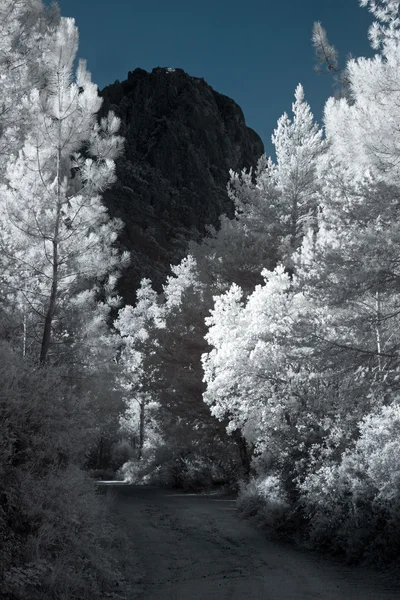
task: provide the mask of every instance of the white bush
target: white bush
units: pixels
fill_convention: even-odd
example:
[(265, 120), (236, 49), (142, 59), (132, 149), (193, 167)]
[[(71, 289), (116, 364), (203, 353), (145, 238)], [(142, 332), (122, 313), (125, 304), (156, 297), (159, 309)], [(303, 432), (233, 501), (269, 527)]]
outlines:
[(256, 487), (260, 496), (270, 505), (277, 505), (283, 507), (288, 506), (288, 502), (280, 478), (276, 475), (268, 475), (263, 477), (259, 477), (256, 481)]
[(351, 559), (367, 557), (384, 560), (391, 559), (400, 549), (400, 405), (395, 403), (365, 417), (359, 425), (360, 436), (353, 448), (344, 453), (339, 464), (325, 465), (307, 477), (300, 486), (303, 506), (310, 523), (310, 536), (314, 543), (345, 553)]
[(270, 535), (276, 532), (282, 536), (286, 536), (291, 526), (290, 521), (290, 505), (280, 478), (275, 473), (251, 479), (248, 483), (242, 484), (239, 494), (237, 505), (239, 511), (243, 516), (252, 518), (257, 526), (266, 530)]

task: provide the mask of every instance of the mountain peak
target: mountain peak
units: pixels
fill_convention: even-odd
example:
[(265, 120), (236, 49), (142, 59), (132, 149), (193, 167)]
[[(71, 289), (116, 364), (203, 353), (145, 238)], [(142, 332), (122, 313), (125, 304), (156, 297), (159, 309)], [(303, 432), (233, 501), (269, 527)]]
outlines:
[(168, 273), (170, 264), (178, 261), (184, 253), (188, 240), (204, 235), (206, 225), (218, 226), (221, 213), (233, 216), (233, 207), (226, 190), (230, 169), (237, 171), (254, 166), (264, 150), (260, 137), (246, 125), (242, 109), (230, 98), (217, 92), (202, 78), (193, 77), (180, 68), (157, 67), (150, 72), (139, 68), (129, 72), (126, 80), (106, 87), (100, 92), (104, 100), (102, 113), (112, 109), (121, 119), (121, 133), (125, 138), (125, 153), (117, 162), (117, 184), (104, 195), (111, 215), (120, 217), (126, 224), (122, 242), (132, 253), (133, 261), (123, 281), (123, 287), (129, 288), (127, 301), (132, 302), (132, 294), (142, 277), (150, 277), (159, 288)]

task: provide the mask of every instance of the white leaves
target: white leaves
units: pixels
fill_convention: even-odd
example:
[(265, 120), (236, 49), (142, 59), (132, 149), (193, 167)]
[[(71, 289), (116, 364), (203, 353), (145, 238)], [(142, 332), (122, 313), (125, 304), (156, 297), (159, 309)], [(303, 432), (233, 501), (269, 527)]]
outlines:
[(89, 149), (91, 154), (96, 157), (100, 161), (114, 160), (119, 155), (123, 148), (123, 138), (116, 135), (120, 126), (120, 120), (111, 110), (106, 117), (102, 118), (100, 124), (95, 122), (90, 139), (90, 144)]
[(347, 69), (351, 87), (352, 101), (351, 106), (346, 100), (336, 101), (330, 99), (325, 106), (325, 120), (327, 136), (338, 159), (347, 164), (351, 173), (359, 177), (367, 168), (393, 182), (399, 175), (399, 157), (400, 139), (397, 126), (399, 115), (399, 78), (400, 56), (399, 47), (388, 48), (386, 58), (378, 55), (371, 59), (360, 59), (350, 61)]
[(360, 177), (368, 169), (391, 184), (398, 180), (399, 172), (400, 140), (398, 131), (399, 111), (399, 85), (400, 51), (399, 6), (398, 0), (365, 0), (361, 6), (368, 6), (376, 19), (369, 32), (375, 49), (381, 48), (381, 52), (370, 59), (361, 58), (349, 61), (346, 70), (349, 86), (349, 101), (343, 99), (339, 101), (331, 99), (326, 104), (324, 117), (328, 140), (336, 157), (348, 171), (351, 177)]
[[(114, 327), (120, 334), (121, 348), (118, 362), (120, 369), (119, 384), (131, 394), (137, 394), (143, 388), (143, 379), (149, 382), (152, 375), (148, 369), (145, 374), (143, 365), (145, 360), (152, 352), (152, 348), (158, 344), (154, 337), (154, 330), (165, 328), (165, 308), (162, 304), (158, 295), (153, 289), (150, 280), (145, 278), (141, 282), (140, 287), (137, 291), (137, 304), (133, 307), (128, 305), (119, 310), (118, 317), (114, 322)], [(130, 395), (129, 401), (133, 400)]]
[(92, 85), (91, 76), (87, 69), (87, 61), (83, 59), (78, 60), (78, 66), (76, 72), (76, 83), (78, 87), (82, 89), (82, 93), (86, 89)]
[(192, 288), (196, 291), (200, 291), (200, 284), (198, 280), (197, 265), (196, 261), (193, 256), (190, 254), (182, 260), (180, 264), (176, 265), (171, 265), (171, 270), (173, 275), (168, 277), (163, 289), (166, 300), (166, 305), (168, 309), (178, 308), (181, 303), (183, 294), (188, 288)]
[(391, 42), (400, 42), (400, 0), (359, 0), (360, 6), (367, 7), (377, 20), (372, 25), (369, 30), (369, 37), (373, 48), (377, 50), (382, 47), (385, 53), (385, 46), (391, 45)]
[[(13, 0), (3, 0), (0, 4), (0, 76), (1, 80), (0, 93), (0, 128), (1, 132), (0, 143), (0, 151), (3, 156), (18, 152), (27, 129), (36, 116), (30, 115), (24, 102), (24, 98), (28, 97), (33, 87), (39, 87), (45, 77), (46, 69), (42, 61), (43, 54), (48, 44), (47, 26), (49, 17), (40, 0), (27, 0), (23, 2), (17, 2)], [(4, 161), (0, 166), (0, 175), (3, 174)]]
[[(290, 401), (289, 384), (295, 386), (296, 374), (291, 368), (291, 362), (304, 356), (303, 350), (291, 347), (295, 334), (294, 326), (300, 317), (304, 318), (311, 310), (302, 294), (289, 292), (293, 283), (281, 265), (280, 266), (272, 272), (264, 270), (265, 284), (257, 287), (244, 303), (242, 299), (242, 290), (234, 285), (223, 295), (215, 298), (215, 306), (206, 322), (210, 328), (206, 338), (213, 349), (202, 357), (207, 390), (204, 395), (205, 402), (210, 405), (212, 413), (220, 419), (228, 419), (232, 431), (238, 427), (252, 432), (254, 442), (258, 436), (265, 436), (269, 426), (276, 427)], [(253, 423), (249, 429), (249, 419)], [(266, 427), (265, 420), (271, 424)]]
[[(71, 83), (69, 78), (72, 73), (73, 64), (78, 48), (78, 31), (73, 18), (65, 18), (61, 18), (59, 25), (55, 30), (53, 38), (53, 44), (52, 53), (43, 58), (49, 66), (50, 70), (53, 74), (54, 79), (63, 77), (65, 75), (69, 77), (62, 82), (66, 87)], [(58, 80), (56, 84), (57, 89), (59, 85)]]
[(114, 135), (118, 133), (120, 127), (121, 121), (119, 117), (117, 117), (113, 111), (109, 111), (106, 117), (101, 118), (101, 127), (102, 131), (107, 133), (110, 135)]
[(304, 99), (304, 88), (299, 84), (295, 91), (295, 101), (292, 105), (293, 116), (292, 121), (285, 112), (278, 121), (277, 126), (272, 136), (272, 141), (275, 146), (277, 164), (274, 169), (274, 178), (281, 197), (282, 211), (284, 215), (285, 233), (281, 240), (280, 249), (281, 259), (291, 267), (291, 256), (301, 242), (304, 235), (309, 227), (315, 227), (317, 208), (319, 198), (320, 182), (318, 178), (317, 168), (318, 162), (326, 149), (326, 144), (323, 138), (323, 133), (314, 122), (312, 113), (308, 104)]
[(153, 290), (150, 279), (142, 279), (140, 287), (137, 292), (137, 302), (134, 308), (128, 305), (119, 311), (118, 318), (114, 323), (114, 327), (118, 330), (123, 337), (129, 338), (128, 343), (133, 346), (137, 339), (144, 342), (148, 337), (147, 329), (153, 326), (164, 328), (164, 310), (159, 301), (157, 293)]
[[(2, 280), (2, 290), (7, 289), (9, 300), (13, 296), (14, 307), (23, 301), (24, 307), (28, 306), (38, 324), (48, 309), (51, 290), (56, 289), (56, 296), (50, 311), (55, 323), (65, 318), (74, 332), (73, 337), (87, 340), (97, 331), (100, 337), (104, 336), (106, 317), (111, 305), (116, 305), (115, 282), (119, 270), (126, 261), (126, 256), (120, 257), (113, 245), (122, 224), (117, 220), (110, 220), (98, 194), (114, 182), (114, 159), (122, 146), (122, 139), (115, 135), (120, 122), (112, 113), (98, 124), (96, 114), (102, 102), (83, 61), (79, 62), (75, 81), (73, 81), (73, 66), (77, 50), (78, 35), (74, 20), (62, 18), (47, 28), (45, 20), (41, 20), (40, 54), (37, 58), (38, 69), (29, 81), (30, 89), (18, 99), (16, 115), (23, 118), (23, 124), (13, 136), (20, 135), (19, 146), (10, 146), (7, 153), (9, 158), (5, 166), (6, 180), (1, 201), (0, 237)], [(108, 304), (96, 303), (97, 284), (103, 280)], [(79, 333), (76, 328), (81, 317), (81, 329)], [(32, 35), (36, 35), (37, 31), (33, 22)], [(98, 352), (93, 343), (90, 353)]]
[(306, 194), (308, 180), (312, 178), (316, 158), (321, 154), (324, 148), (322, 132), (314, 122), (312, 113), (308, 104), (304, 99), (304, 90), (300, 83), (295, 90), (295, 101), (292, 105), (293, 117), (292, 122), (286, 113), (278, 120), (277, 127), (272, 136), (272, 141), (275, 146), (277, 158), (277, 170), (279, 185), (286, 191), (287, 186), (299, 185), (298, 178), (302, 178), (302, 184), (305, 189), (298, 190)]
[[(395, 520), (398, 508), (397, 500), (400, 488), (400, 472), (398, 458), (400, 447), (400, 415), (399, 406), (396, 401), (392, 406), (387, 406), (365, 417), (359, 424), (360, 432), (354, 447), (343, 452), (337, 464), (332, 464), (328, 457), (327, 463), (306, 477), (299, 487), (303, 497), (302, 501), (311, 515), (320, 514), (335, 524), (335, 520), (341, 523), (346, 519), (348, 524), (353, 525), (354, 514), (359, 519), (365, 517), (359, 507), (368, 501), (368, 522), (370, 522), (371, 511), (385, 511), (385, 515), (392, 514)], [(347, 506), (352, 514), (347, 514)], [(354, 511), (355, 506), (358, 510)]]

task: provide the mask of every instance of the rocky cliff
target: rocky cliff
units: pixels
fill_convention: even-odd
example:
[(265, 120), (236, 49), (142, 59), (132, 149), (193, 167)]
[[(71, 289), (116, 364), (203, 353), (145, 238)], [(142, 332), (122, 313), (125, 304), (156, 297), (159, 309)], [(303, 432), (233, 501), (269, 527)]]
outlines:
[(240, 170), (254, 165), (264, 150), (262, 141), (254, 131), (246, 126), (242, 110), (233, 100), (215, 91), (202, 79), (190, 76), (181, 69), (156, 68), (150, 73), (141, 69), (130, 72), (126, 81), (117, 81), (101, 91), (104, 101), (102, 113), (112, 109), (122, 120), (121, 133), (125, 138), (125, 151), (117, 163), (117, 183), (104, 196), (111, 215), (120, 217), (126, 225), (120, 241), (132, 254), (132, 263), (122, 279), (120, 288), (126, 302), (134, 303), (135, 292), (142, 277), (150, 277), (158, 290), (165, 279), (171, 263), (178, 261), (185, 252), (187, 240), (203, 236), (206, 224), (218, 225), (218, 218), (223, 213), (232, 215), (232, 206), (226, 191), (229, 169)]

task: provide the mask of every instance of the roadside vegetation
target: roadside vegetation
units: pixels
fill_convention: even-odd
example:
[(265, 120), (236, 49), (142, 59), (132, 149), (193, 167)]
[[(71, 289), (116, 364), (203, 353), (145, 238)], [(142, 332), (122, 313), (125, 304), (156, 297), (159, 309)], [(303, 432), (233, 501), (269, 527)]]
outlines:
[[(83, 61), (74, 67), (78, 38), (74, 20), (60, 17), (57, 7), (45, 8), (39, 0), (4, 0), (0, 7), (0, 206), (0, 569), (0, 597), (6, 600), (85, 600), (126, 597), (128, 587), (118, 561), (127, 540), (114, 521), (109, 500), (97, 494), (95, 482), (88, 474), (90, 460), (108, 423), (117, 422), (121, 406), (114, 394), (113, 358), (115, 350), (108, 322), (111, 309), (119, 304), (114, 284), (127, 258), (113, 246), (122, 224), (109, 218), (101, 200), (101, 191), (114, 181), (114, 160), (123, 146), (118, 134), (119, 120), (111, 113), (98, 122), (97, 114), (102, 102)], [(116, 470), (128, 455), (117, 457), (117, 448), (112, 456)]]
[[(360, 5), (369, 9), (375, 20), (368, 35), (376, 55), (372, 58), (350, 58), (341, 69), (337, 54), (320, 22), (314, 25), (313, 41), (320, 70), (335, 74), (337, 93), (325, 103), (323, 130), (315, 123), (302, 86), (296, 87), (291, 116), (284, 112), (272, 135), (276, 158), (261, 157), (255, 170), (231, 173), (228, 190), (236, 212), (233, 219), (221, 216), (219, 230), (209, 229), (207, 238), (190, 244), (188, 255), (173, 268), (160, 294), (153, 290), (150, 280), (143, 280), (135, 305), (122, 308), (115, 323), (123, 344), (120, 362), (130, 425), (142, 434), (143, 458), (122, 468), (126, 477), (189, 487), (196, 478), (199, 487), (214, 477), (229, 480), (232, 466), (240, 485), (239, 510), (270, 531), (352, 562), (364, 562), (380, 566), (398, 564), (400, 470), (397, 456), (400, 446), (399, 379), (399, 211), (400, 179), (398, 156), (400, 33), (398, 0), (360, 0)], [(227, 452), (219, 454), (225, 464), (215, 460), (216, 439)], [(194, 441), (187, 447), (188, 427)]]
[(117, 295), (117, 280), (130, 259), (116, 247), (123, 223), (108, 216), (101, 193), (115, 181), (115, 161), (124, 149), (116, 114), (98, 116), (102, 101), (83, 60), (75, 65), (79, 36), (73, 19), (61, 18), (57, 8), (46, 9), (39, 0), (3, 0), (0, 8), (0, 182), (0, 584), (3, 600), (76, 600), (130, 597), (121, 561), (129, 552), (126, 538), (112, 516), (112, 498), (98, 493), (94, 480), (114, 479), (198, 491), (222, 488), (239, 491), (238, 510), (268, 532), (356, 563), (398, 566), (400, 546), (400, 333), (399, 269), (400, 175), (399, 166), (400, 0), (359, 0), (376, 18), (369, 35), (376, 56), (349, 60), (340, 72), (336, 54), (320, 24), (315, 24), (313, 40), (319, 61), (338, 76), (338, 97), (326, 100), (323, 129), (316, 125), (302, 85), (296, 87), (291, 115), (283, 114), (272, 135), (276, 159), (261, 156), (255, 169), (230, 174), (228, 189), (235, 217), (221, 216), (218, 230), (210, 227), (204, 240), (190, 243), (187, 254), (171, 271), (160, 292), (143, 278), (132, 306)]

